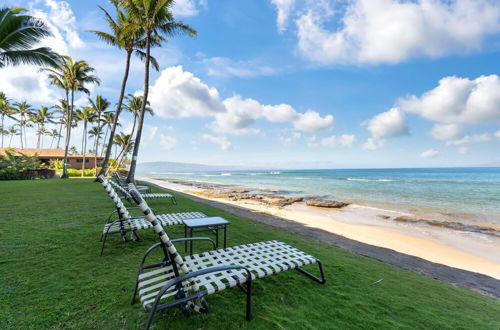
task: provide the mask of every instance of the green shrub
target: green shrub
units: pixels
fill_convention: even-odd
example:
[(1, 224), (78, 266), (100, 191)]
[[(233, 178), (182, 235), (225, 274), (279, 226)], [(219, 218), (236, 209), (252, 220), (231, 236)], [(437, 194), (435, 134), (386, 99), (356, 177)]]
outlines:
[[(71, 168), (67, 170), (68, 172), (69, 177), (81, 177), (82, 173), (82, 170), (80, 169), (71, 169)], [(88, 169), (84, 170), (84, 176), (87, 177), (93, 177), (95, 174), (95, 170), (93, 169)]]
[(0, 170), (0, 180), (20, 180), (21, 178), (21, 174), (17, 171), (13, 169), (9, 168), (3, 168), (1, 169)]

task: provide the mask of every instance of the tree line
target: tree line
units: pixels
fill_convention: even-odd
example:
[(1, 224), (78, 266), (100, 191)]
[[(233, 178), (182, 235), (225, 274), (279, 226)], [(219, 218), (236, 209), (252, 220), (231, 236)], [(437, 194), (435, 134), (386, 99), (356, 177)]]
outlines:
[[(159, 70), (159, 63), (151, 54), (152, 47), (160, 47), (171, 37), (178, 35), (196, 36), (196, 31), (184, 23), (176, 21), (172, 13), (173, 0), (111, 0), (112, 13), (99, 6), (110, 31), (89, 30), (107, 44), (124, 51), (125, 66), (119, 95), (114, 110), (108, 109), (111, 103), (101, 96), (88, 97), (88, 105), (75, 110), (74, 100), (77, 93), (90, 94), (88, 87), (93, 84), (99, 85), (101, 81), (94, 73), (94, 69), (84, 60), (76, 61), (70, 57), (57, 54), (47, 47), (33, 48), (42, 39), (51, 35), (48, 25), (40, 19), (27, 15), (22, 8), (0, 8), (0, 67), (24, 64), (38, 65), (49, 77), (50, 83), (64, 91), (64, 98), (56, 105), (50, 107), (42, 106), (36, 110), (26, 101), (13, 102), (4, 94), (0, 93), (0, 106), (2, 146), (4, 146), (4, 136), (9, 137), (9, 145), (14, 137), (19, 134), (22, 148), (26, 145), (26, 128), (36, 129), (37, 147), (44, 146), (44, 136), (52, 137), (51, 144), (57, 139), (57, 148), (64, 136), (64, 154), (63, 179), (68, 177), (67, 166), (72, 130), (80, 121), (83, 125), (82, 144), (82, 154), (86, 157), (88, 137), (93, 139), (93, 155), (105, 154), (99, 174), (106, 174), (109, 167), (113, 149), (115, 145), (114, 161), (119, 163), (125, 161), (131, 151), (131, 159), (127, 180), (133, 183), (143, 128), (144, 118), (147, 113), (154, 114), (148, 103), (150, 68)], [(138, 56), (144, 64), (144, 84), (142, 96), (126, 95), (126, 89), (129, 76), (130, 63), (132, 55)], [(119, 119), (123, 109), (133, 113), (134, 122), (131, 134), (117, 133), (117, 129), (120, 125)], [(5, 117), (14, 119), (16, 124), (8, 128), (3, 125)], [(58, 129), (46, 130), (47, 123), (58, 124)], [(106, 132), (101, 146), (102, 131)], [(120, 146), (120, 152), (116, 154), (116, 146)]]

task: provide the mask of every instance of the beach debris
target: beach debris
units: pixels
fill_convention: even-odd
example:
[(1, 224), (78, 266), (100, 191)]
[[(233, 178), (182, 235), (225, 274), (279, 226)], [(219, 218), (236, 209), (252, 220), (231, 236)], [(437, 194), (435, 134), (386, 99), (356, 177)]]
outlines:
[(349, 203), (332, 200), (320, 199), (311, 199), (306, 201), (306, 205), (309, 206), (319, 207), (328, 208), (341, 208), (345, 207), (349, 205)]

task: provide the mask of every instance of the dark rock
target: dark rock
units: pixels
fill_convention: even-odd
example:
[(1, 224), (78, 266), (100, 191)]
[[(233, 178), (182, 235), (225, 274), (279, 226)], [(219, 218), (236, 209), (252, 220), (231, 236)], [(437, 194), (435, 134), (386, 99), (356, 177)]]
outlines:
[(342, 202), (338, 201), (321, 199), (311, 199), (306, 202), (307, 207), (308, 206), (320, 207), (327, 208), (341, 208), (345, 207), (349, 205), (349, 203)]

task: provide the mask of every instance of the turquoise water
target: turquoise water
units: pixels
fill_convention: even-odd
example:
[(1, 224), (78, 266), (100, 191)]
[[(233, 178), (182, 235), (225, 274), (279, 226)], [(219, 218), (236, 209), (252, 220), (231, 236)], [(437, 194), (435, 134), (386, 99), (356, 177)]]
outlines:
[(211, 182), (216, 183), (282, 191), (309, 197), (322, 197), (354, 202), (365, 205), (412, 213), (430, 218), (474, 224), (500, 225), (500, 168), (432, 168), (427, 169), (361, 169), (339, 170), (291, 170), (269, 171), (236, 171), (185, 173), (154, 173), (155, 176), (160, 177)]

